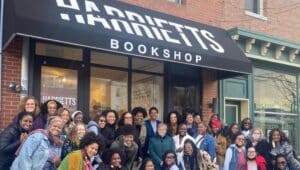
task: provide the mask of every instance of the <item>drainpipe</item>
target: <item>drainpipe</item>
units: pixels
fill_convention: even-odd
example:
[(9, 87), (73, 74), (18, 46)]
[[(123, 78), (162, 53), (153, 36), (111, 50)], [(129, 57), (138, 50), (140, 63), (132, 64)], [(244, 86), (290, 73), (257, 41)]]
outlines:
[(3, 49), (3, 23), (4, 7), (4, 0), (1, 0), (1, 6), (0, 13), (1, 11), (0, 18), (0, 113), (2, 110), (2, 88), (3, 90), (2, 85), (2, 65)]
[(23, 37), (22, 46), (22, 55), (21, 72), (21, 85), (22, 89), (20, 95), (21, 100), (24, 97), (28, 95), (28, 87), (29, 69), (29, 38), (27, 37)]

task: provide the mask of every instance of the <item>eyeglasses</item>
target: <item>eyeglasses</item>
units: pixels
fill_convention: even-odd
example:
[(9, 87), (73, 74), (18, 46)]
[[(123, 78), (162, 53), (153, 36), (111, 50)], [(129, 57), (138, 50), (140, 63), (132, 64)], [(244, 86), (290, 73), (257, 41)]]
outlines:
[(167, 156), (166, 159), (174, 159), (176, 157), (174, 156)]
[(99, 122), (106, 122), (106, 120), (100, 119)]
[(282, 164), (280, 165), (285, 165), (287, 163), (284, 161), (280, 161), (282, 162), (277, 162), (278, 165)]
[(243, 138), (237, 138), (237, 140), (242, 141), (246, 140)]

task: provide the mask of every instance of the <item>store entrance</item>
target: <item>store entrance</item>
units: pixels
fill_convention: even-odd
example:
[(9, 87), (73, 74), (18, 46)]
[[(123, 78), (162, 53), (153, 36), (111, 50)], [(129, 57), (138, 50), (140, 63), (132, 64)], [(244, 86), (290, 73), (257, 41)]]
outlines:
[(168, 101), (169, 105), (168, 107), (169, 111), (174, 110), (175, 110), (182, 114), (186, 109), (190, 109), (196, 112), (200, 112), (200, 107), (201, 85), (201, 71), (198, 69), (193, 68), (180, 65), (175, 65), (173, 64), (170, 69), (169, 79), (169, 99)]

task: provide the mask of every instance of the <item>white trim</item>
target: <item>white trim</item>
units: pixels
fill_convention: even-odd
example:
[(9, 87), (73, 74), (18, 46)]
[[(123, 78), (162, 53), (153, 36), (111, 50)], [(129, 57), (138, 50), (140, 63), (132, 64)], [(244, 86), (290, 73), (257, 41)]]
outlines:
[(286, 65), (294, 67), (300, 68), (300, 64), (298, 64), (282, 61), (278, 60), (265, 57), (264, 57), (257, 55), (246, 53), (245, 53), (248, 58), (251, 58), (260, 60), (267, 61), (280, 64)]
[(254, 111), (254, 113), (261, 114), (270, 115), (274, 115), (289, 116), (297, 116), (299, 115), (294, 113), (280, 112), (274, 112), (260, 111)]
[[(266, 21), (269, 19), (261, 14), (258, 14), (248, 10), (245, 10), (245, 14), (252, 17)], [(261, 10), (260, 11), (261, 13)]]

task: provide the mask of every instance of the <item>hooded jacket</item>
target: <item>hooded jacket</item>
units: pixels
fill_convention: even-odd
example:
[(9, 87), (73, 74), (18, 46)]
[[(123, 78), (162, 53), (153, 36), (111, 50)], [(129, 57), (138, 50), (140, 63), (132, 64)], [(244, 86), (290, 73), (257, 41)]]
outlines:
[(123, 159), (122, 164), (127, 170), (131, 170), (135, 159), (138, 151), (138, 145), (133, 141), (132, 145), (130, 146), (125, 146), (125, 144), (123, 140), (123, 136), (120, 136), (111, 144), (110, 149), (118, 150), (121, 154), (121, 156)]

